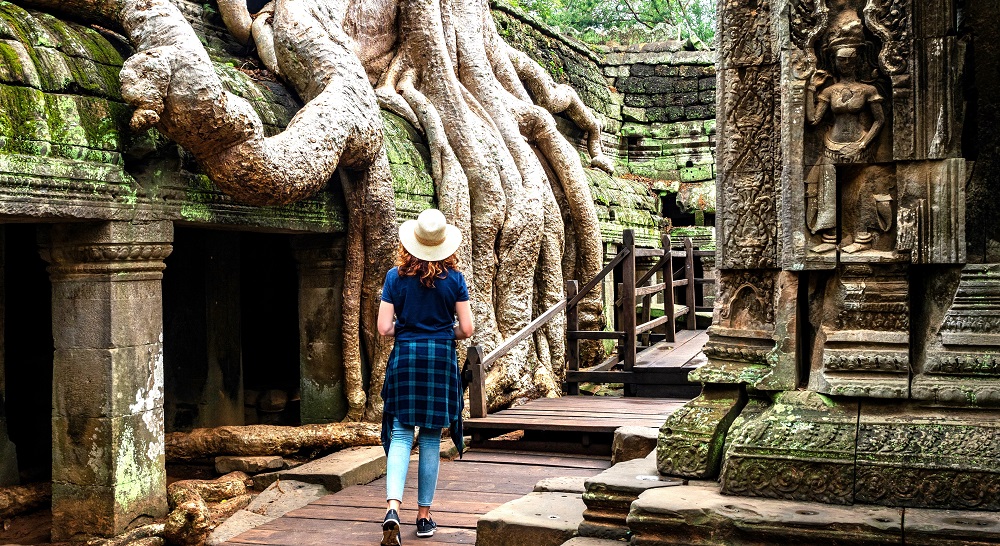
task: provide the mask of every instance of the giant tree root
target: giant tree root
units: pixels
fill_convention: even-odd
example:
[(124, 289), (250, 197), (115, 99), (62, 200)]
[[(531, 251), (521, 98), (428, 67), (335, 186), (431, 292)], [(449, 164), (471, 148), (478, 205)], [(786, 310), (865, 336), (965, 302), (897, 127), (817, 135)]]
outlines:
[(110, 539), (97, 539), (86, 541), (87, 546), (162, 546), (166, 543), (166, 539), (162, 536), (164, 532), (164, 523), (143, 526), (132, 530), (128, 532)]
[(246, 474), (237, 471), (225, 475), (215, 480), (186, 480), (175, 482), (168, 487), (168, 497), (172, 509), (163, 530), (163, 535), (170, 544), (182, 546), (194, 546), (204, 544), (209, 535), (217, 524), (248, 504), (251, 498), (246, 487), (253, 482)]
[(0, 488), (0, 520), (7, 519), (42, 508), (51, 502), (51, 483), (39, 483), (22, 486), (13, 486)]
[(185, 461), (223, 455), (250, 456), (267, 455), (291, 455), (307, 452), (331, 452), (348, 447), (380, 445), (380, 424), (366, 423), (336, 423), (332, 424), (317, 424), (294, 427), (264, 425), (228, 426), (214, 428), (196, 429), (188, 433), (181, 432), (167, 433), (165, 439), (166, 460), (171, 461)]

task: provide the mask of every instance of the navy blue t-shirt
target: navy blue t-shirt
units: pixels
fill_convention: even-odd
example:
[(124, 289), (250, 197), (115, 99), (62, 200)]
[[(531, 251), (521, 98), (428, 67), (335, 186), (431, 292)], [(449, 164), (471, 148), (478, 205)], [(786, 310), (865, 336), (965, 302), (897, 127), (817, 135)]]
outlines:
[(386, 275), (381, 300), (393, 304), (396, 317), (395, 336), (397, 340), (441, 339), (454, 339), (455, 309), (456, 302), (469, 301), (469, 294), (464, 275), (460, 272), (449, 269), (447, 277), (435, 279), (434, 288), (427, 288), (420, 281), (419, 276), (399, 276), (398, 268), (394, 267)]

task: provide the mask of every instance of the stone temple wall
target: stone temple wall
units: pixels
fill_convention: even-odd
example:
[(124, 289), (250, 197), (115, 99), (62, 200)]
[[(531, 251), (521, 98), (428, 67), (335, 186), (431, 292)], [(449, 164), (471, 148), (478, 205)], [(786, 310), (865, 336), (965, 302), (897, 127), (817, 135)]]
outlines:
[(996, 77), (996, 1), (917, 0), (780, 0), (720, 3), (718, 239), (718, 298), (705, 352), (709, 362), (689, 376), (705, 384), (703, 393), (662, 426), (658, 449), (659, 470), (665, 474), (720, 479), (722, 494), (829, 503), (960, 510), (1000, 510), (1000, 360), (1000, 266), (990, 249), (996, 233), (982, 211), (995, 209)]
[[(715, 213), (715, 53), (711, 51), (684, 51), (684, 42), (666, 42), (627, 46), (589, 46), (560, 34), (537, 19), (496, 1), (493, 11), (501, 35), (515, 47), (526, 52), (550, 73), (555, 81), (571, 85), (603, 122), (605, 150), (615, 156), (618, 175), (644, 183), (661, 195), (675, 200), (680, 214)], [(582, 135), (569, 122), (562, 124), (563, 131), (583, 149)]]

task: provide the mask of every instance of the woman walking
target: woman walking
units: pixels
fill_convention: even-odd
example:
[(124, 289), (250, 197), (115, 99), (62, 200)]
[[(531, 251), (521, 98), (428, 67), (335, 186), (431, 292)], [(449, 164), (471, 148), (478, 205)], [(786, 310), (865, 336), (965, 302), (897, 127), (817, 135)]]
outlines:
[[(386, 274), (378, 318), (378, 329), (381, 336), (395, 336), (395, 343), (387, 365), (386, 378), (382, 392), (384, 403), (382, 439), (387, 455), (387, 511), (383, 524), (382, 546), (397, 546), (401, 545), (399, 513), (416, 427), (420, 427), (419, 439), (417, 537), (431, 537), (436, 529), (430, 510), (437, 483), (440, 454), (441, 429), (460, 421), (463, 403), (461, 383), (458, 370), (455, 340), (469, 338), (474, 331), (466, 280), (458, 268), (456, 252), (461, 243), (461, 230), (447, 223), (441, 211), (430, 209), (421, 213), (416, 220), (407, 221), (399, 229), (400, 244), (397, 265)], [(461, 437), (454, 439), (457, 446), (462, 443)]]

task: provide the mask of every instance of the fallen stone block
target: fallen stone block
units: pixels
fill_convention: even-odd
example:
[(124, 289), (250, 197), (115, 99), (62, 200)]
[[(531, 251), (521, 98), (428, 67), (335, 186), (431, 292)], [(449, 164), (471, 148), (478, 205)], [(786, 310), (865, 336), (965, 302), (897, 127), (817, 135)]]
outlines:
[(659, 428), (633, 426), (626, 426), (615, 429), (612, 446), (612, 465), (630, 460), (644, 458), (656, 449)]
[(580, 536), (619, 540), (623, 540), (629, 537), (630, 531), (626, 522), (632, 502), (639, 498), (640, 494), (650, 489), (683, 485), (685, 480), (679, 478), (659, 476), (656, 467), (656, 454), (651, 452), (644, 458), (634, 459), (617, 464), (595, 476), (585, 480), (586, 491), (581, 495), (587, 509), (583, 513), (584, 520), (579, 529)]
[(581, 522), (584, 505), (579, 494), (560, 492), (534, 492), (504, 504), (481, 517), (477, 526), (477, 546), (507, 546), (511, 545), (558, 546), (577, 535), (577, 530)]
[(586, 489), (585, 487), (586, 477), (554, 477), (543, 479), (536, 483), (533, 489), (534, 492), (564, 492), (580, 494), (584, 493)]
[(800, 501), (724, 496), (717, 489), (685, 486), (653, 489), (642, 493), (633, 504), (627, 522), (632, 532), (631, 546), (692, 545), (714, 545), (807, 544), (819, 546), (902, 544), (902, 509), (863, 505), (847, 506)]
[(258, 495), (243, 509), (237, 512), (217, 527), (206, 542), (210, 546), (222, 544), (247, 531), (269, 522), (293, 510), (298, 509), (330, 493), (321, 485), (288, 480), (282, 480), (273, 484)]
[(336, 492), (352, 485), (367, 484), (384, 475), (386, 467), (386, 458), (383, 448), (379, 446), (366, 446), (345, 449), (295, 468), (272, 473), (258, 474), (254, 478), (255, 489), (269, 486), (280, 478), (281, 481), (292, 480), (323, 485), (329, 492)]
[(215, 458), (215, 465), (216, 471), (220, 474), (227, 474), (234, 471), (240, 471), (249, 474), (255, 474), (269, 470), (276, 470), (284, 467), (284, 462), (281, 456), (220, 456)]
[(925, 509), (906, 508), (903, 531), (907, 545), (964, 546), (996, 545), (1000, 543), (1000, 515), (996, 512)]

